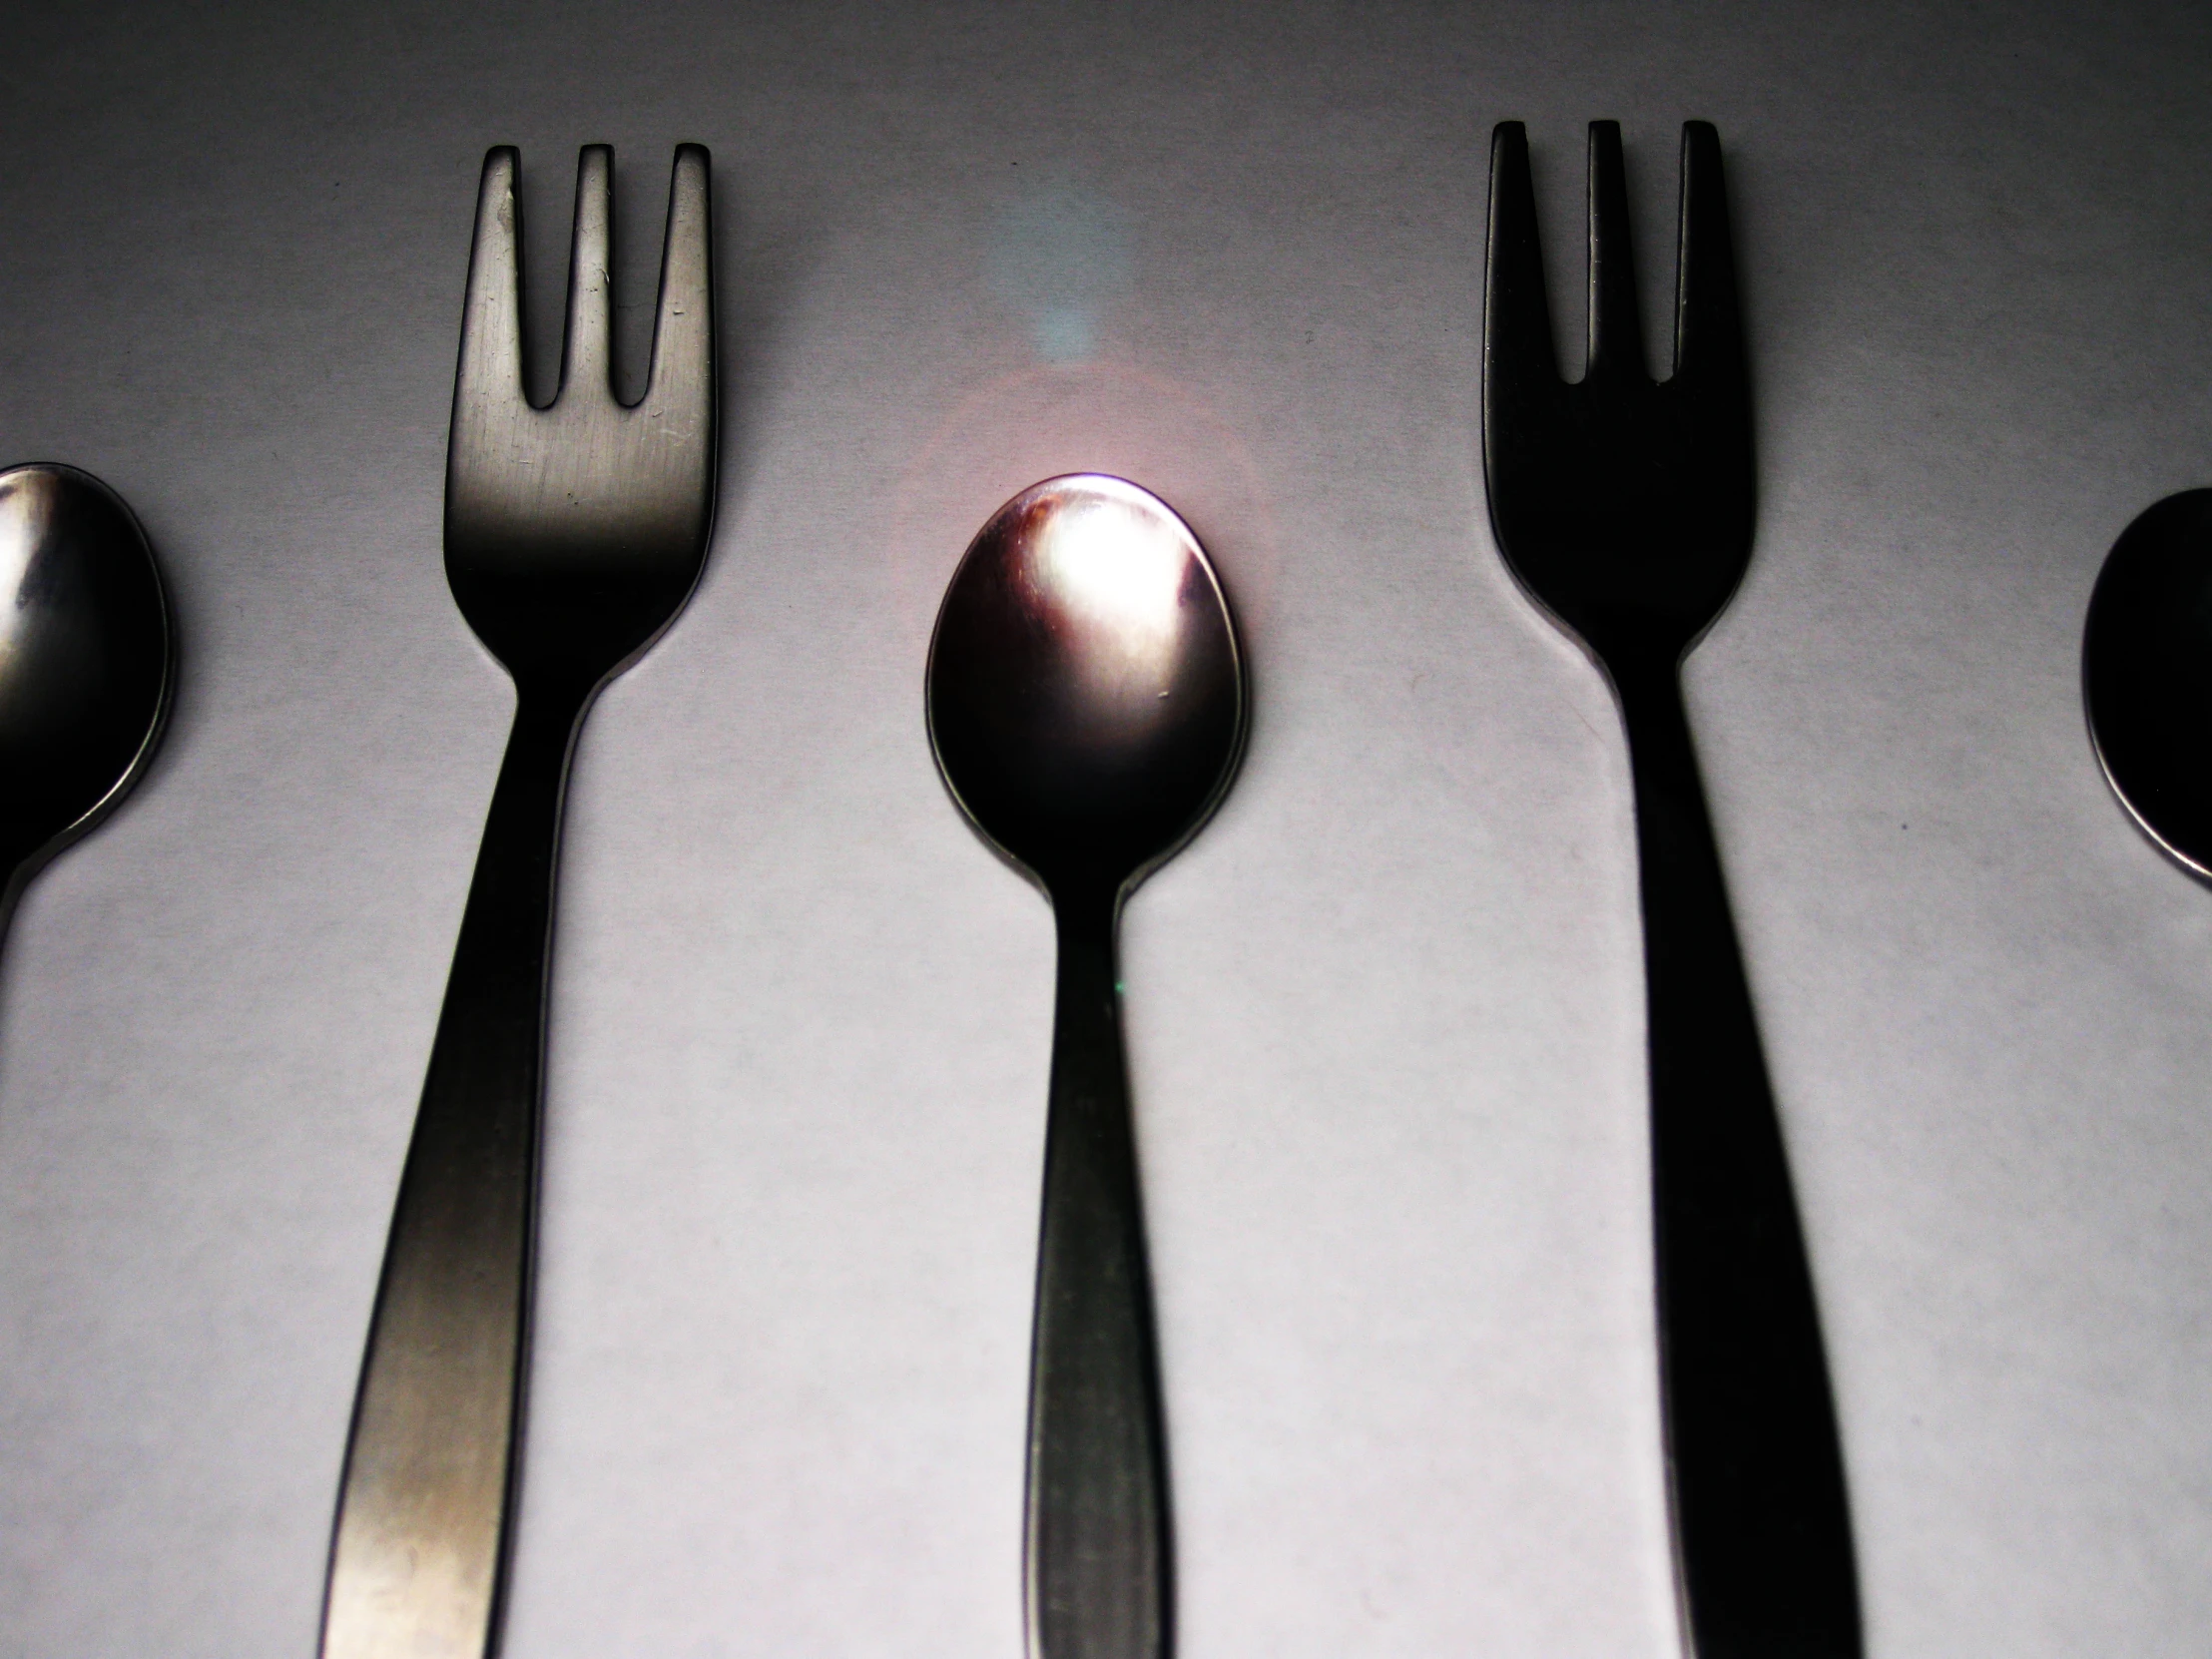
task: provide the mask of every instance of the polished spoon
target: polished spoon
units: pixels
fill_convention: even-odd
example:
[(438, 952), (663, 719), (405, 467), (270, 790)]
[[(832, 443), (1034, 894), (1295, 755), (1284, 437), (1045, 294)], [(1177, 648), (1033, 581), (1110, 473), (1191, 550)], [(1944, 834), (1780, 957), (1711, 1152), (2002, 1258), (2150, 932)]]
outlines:
[(102, 822), (135, 783), (152, 758), (168, 712), (174, 683), (175, 653), (165, 593), (149, 544), (127, 505), (98, 479), (73, 467), (40, 463), (0, 470), (0, 777), (6, 780), (0, 799), (0, 937), (26, 884), (50, 858)]
[(2113, 791), (2151, 840), (2200, 879), (2212, 880), (2212, 756), (2204, 744), (2204, 716), (2212, 707), (2212, 488), (2169, 495), (2140, 514), (2117, 540), (2094, 586), (2083, 634), (2083, 696), (2095, 751)]
[(1171, 1642), (1169, 1515), (1150, 1293), (1119, 1012), (1115, 938), (1121, 905), (1137, 884), (1192, 836), (1224, 795), (1242, 748), (1249, 705), (1243, 665), (1224, 592), (1194, 534), (1163, 502), (1132, 483), (1096, 474), (1039, 482), (1002, 506), (970, 544), (941, 603), (926, 675), (927, 723), (936, 760), (954, 800), (985, 839), (1043, 890), (1056, 912), (1058, 974), (1030, 1386), (1024, 1552), (1025, 1630), (1031, 1659), (1164, 1659)]

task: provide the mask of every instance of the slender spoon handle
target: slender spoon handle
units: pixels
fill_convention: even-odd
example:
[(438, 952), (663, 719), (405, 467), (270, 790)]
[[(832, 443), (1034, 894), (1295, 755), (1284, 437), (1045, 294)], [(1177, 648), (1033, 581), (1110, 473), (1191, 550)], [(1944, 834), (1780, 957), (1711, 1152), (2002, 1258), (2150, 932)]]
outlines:
[(1775, 1108), (1673, 659), (1610, 665), (1628, 733), (1637, 815), (1646, 959), (1658, 1321), (1673, 1532), (1687, 1648), (1693, 1659), (1858, 1659), (1862, 1643), (1854, 1555), (1836, 1418), (1807, 1258)]
[(548, 962), (561, 806), (584, 699), (523, 690), (486, 824), (395, 1209), (360, 1381), (334, 1529), (320, 1654), (327, 1659), (485, 1659), (497, 1639), (516, 1479), (530, 1314)]
[(1117, 904), (1112, 892), (1055, 893), (1059, 960), (1031, 1382), (1025, 1536), (1028, 1642), (1032, 1659), (1165, 1659), (1170, 1641), (1169, 1511), (1150, 1289), (1119, 1010), (1114, 938)]

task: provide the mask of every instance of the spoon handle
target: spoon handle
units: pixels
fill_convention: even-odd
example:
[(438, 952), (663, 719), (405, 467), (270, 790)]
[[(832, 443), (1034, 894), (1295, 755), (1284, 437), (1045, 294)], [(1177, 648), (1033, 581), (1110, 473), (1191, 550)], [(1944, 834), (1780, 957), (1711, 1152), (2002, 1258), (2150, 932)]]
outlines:
[(1118, 900), (1111, 891), (1055, 894), (1059, 960), (1032, 1361), (1025, 1527), (1027, 1631), (1031, 1659), (1165, 1659), (1170, 1619), (1169, 1513), (1151, 1299), (1120, 1018), (1114, 940)]
[(1627, 731), (1634, 782), (1645, 935), (1658, 1319), (1672, 1525), (1687, 1651), (1692, 1659), (1758, 1659), (1783, 1652), (1809, 1659), (1854, 1659), (1862, 1652), (1854, 1557), (1838, 1431), (1811, 1279), (1778, 1121), (1674, 663), (1656, 656), (1651, 661), (1611, 665)]
[(541, 1113), (544, 1009), (561, 805), (583, 700), (524, 690), (491, 804), (395, 1208), (358, 1390), (334, 1528), (320, 1652), (323, 1659), (370, 1659), (401, 1653), (432, 1659), (478, 1659), (492, 1651), (502, 1601), (525, 1378)]

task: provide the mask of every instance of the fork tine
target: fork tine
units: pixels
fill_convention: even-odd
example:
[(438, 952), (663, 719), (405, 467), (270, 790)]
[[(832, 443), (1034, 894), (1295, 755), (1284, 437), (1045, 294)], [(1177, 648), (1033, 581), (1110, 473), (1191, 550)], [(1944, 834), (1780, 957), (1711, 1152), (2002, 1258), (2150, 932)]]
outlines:
[(1486, 409), (1494, 413), (1517, 414), (1529, 401), (1559, 386), (1524, 126), (1518, 122), (1502, 122), (1493, 129), (1484, 319), (1484, 388)]
[(651, 380), (647, 400), (656, 410), (702, 417), (711, 405), (714, 355), (711, 262), (710, 156), (703, 145), (680, 144), (674, 162)]
[(457, 383), (457, 406), (467, 410), (524, 403), (518, 262), (520, 212), (514, 189), (519, 155), (513, 146), (497, 146), (488, 151), (483, 168), (467, 283)]
[(611, 335), (611, 189), (612, 149), (606, 145), (584, 146), (579, 156), (569, 291), (569, 307), (561, 393), (577, 388), (588, 394), (612, 398)]
[(1683, 129), (1677, 300), (1674, 372), (1717, 387), (1740, 388), (1745, 377), (1742, 329), (1728, 206), (1717, 130), (1708, 122), (1691, 121)]
[(1587, 372), (1645, 375), (1646, 367), (1637, 295), (1632, 236), (1628, 216), (1620, 127), (1616, 121), (1591, 122), (1588, 131), (1588, 335)]

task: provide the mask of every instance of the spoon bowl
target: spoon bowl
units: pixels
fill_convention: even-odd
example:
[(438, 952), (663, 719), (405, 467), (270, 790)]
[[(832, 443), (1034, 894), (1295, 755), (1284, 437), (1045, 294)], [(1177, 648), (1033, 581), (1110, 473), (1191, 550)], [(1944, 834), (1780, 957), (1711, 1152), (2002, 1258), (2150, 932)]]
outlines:
[(1077, 474), (1027, 488), (997, 512), (973, 541), (944, 598), (928, 669), (928, 723), (938, 764), (962, 812), (1000, 851), (1044, 884), (1088, 874), (1131, 886), (1194, 834), (1226, 789), (1246, 727), (1244, 678), (1229, 610), (1214, 571), (1190, 529), (1155, 496), (1118, 478)]
[(1224, 795), (1241, 751), (1248, 716), (1245, 674), (1227, 601), (1196, 536), (1163, 502), (1122, 479), (1080, 474), (1047, 480), (1015, 496), (978, 533), (953, 577), (939, 615), (926, 676), (927, 721), (935, 756), (954, 799), (983, 837), (1042, 886), (1056, 913), (1058, 970), (1031, 1372), (1024, 1544), (1027, 1647), (1032, 1659), (1165, 1659), (1172, 1625), (1167, 1479), (1152, 1310), (1120, 1020), (1115, 924), (1129, 890), (1192, 835)]
[(2084, 629), (2083, 664), (2084, 701), (2094, 749), (2115, 795), (2151, 840), (2200, 880), (2212, 881), (2212, 754), (2204, 742), (2205, 718), (2212, 713), (2212, 488), (2168, 496), (2139, 515), (2117, 540), (2095, 584)]
[(118, 496), (90, 474), (64, 465), (38, 464), (0, 470), (0, 777), (7, 779), (0, 812), (0, 931), (26, 883), (49, 859), (104, 819), (143, 773), (158, 743), (173, 692), (175, 657), (167, 600), (152, 551), (136, 519)]

